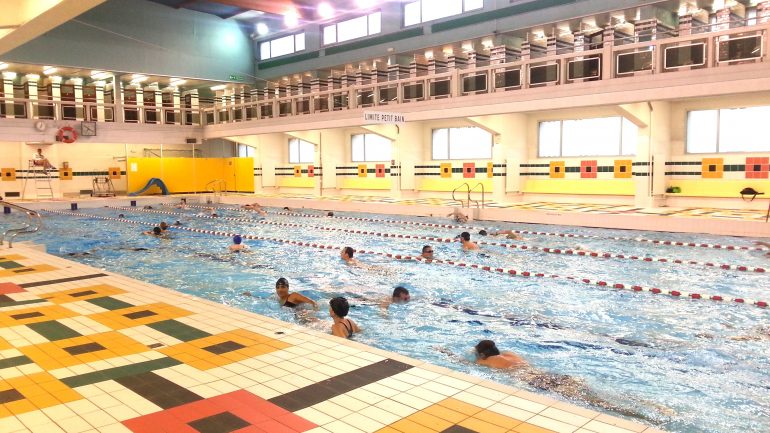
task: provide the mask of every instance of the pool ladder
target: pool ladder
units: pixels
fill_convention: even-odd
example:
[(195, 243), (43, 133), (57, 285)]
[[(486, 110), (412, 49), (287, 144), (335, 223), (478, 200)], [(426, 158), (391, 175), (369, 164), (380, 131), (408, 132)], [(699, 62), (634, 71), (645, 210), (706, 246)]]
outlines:
[(9, 247), (12, 248), (12, 243), (15, 237), (20, 234), (33, 233), (39, 231), (43, 224), (39, 213), (21, 206), (6, 201), (0, 196), (0, 206), (18, 210), (26, 213), (29, 220), (23, 227), (6, 230), (0, 238), (0, 245), (2, 245), (7, 238)]
[[(477, 209), (484, 208), (485, 200), (485, 191), (483, 183), (479, 182), (475, 186), (471, 188), (469, 184), (466, 182), (456, 187), (452, 192), (452, 199), (461, 203), (461, 207), (466, 207), (470, 208), (470, 203), (473, 202), (475, 203)], [(471, 199), (471, 193), (475, 191), (480, 186), (482, 196), (481, 200), (481, 204), (479, 207), (479, 201)], [(464, 200), (455, 198), (455, 193), (463, 188), (464, 186), (466, 191), (467, 197), (465, 202)]]

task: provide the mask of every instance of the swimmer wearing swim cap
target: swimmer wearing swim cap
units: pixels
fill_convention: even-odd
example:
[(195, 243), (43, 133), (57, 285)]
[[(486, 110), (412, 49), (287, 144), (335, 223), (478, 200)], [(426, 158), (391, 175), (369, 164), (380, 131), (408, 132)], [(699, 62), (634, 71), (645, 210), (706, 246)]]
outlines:
[(229, 246), (229, 250), (232, 252), (239, 252), (248, 248), (247, 247), (246, 245), (242, 243), (242, 236), (237, 234), (233, 236), (233, 244)]

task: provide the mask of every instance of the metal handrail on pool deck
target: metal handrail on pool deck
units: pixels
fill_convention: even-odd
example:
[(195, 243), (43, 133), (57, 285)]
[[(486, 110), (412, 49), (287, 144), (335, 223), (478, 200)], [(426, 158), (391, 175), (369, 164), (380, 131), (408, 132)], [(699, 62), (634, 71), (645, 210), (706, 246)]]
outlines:
[(31, 222), (22, 227), (6, 230), (0, 237), (0, 245), (2, 245), (7, 238), (9, 247), (12, 248), (13, 239), (18, 235), (24, 233), (34, 233), (40, 230), (43, 224), (42, 219), (39, 213), (30, 209), (5, 201), (1, 196), (0, 199), (0, 206), (18, 210), (26, 213)]

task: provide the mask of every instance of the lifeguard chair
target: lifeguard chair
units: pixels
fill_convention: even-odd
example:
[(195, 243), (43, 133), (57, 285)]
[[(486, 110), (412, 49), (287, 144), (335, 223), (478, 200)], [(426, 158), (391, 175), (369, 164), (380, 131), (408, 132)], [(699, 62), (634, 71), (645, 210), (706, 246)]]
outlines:
[(115, 197), (115, 190), (112, 181), (109, 177), (105, 176), (97, 176), (92, 179), (92, 197)]
[(43, 165), (36, 165), (35, 160), (31, 159), (28, 162), (28, 169), (25, 177), (23, 186), (22, 199), (26, 198), (27, 184), (30, 179), (34, 180), (36, 198), (53, 198), (53, 192), (50, 175), (47, 168)]

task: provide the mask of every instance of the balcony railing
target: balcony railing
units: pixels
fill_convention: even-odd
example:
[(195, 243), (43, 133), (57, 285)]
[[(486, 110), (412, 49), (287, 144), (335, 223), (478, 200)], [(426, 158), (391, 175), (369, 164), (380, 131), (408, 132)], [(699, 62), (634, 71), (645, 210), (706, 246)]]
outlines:
[(317, 113), (396, 105), (447, 98), (461, 98), (472, 95), (490, 94), (553, 86), (565, 86), (590, 81), (622, 80), (628, 77), (643, 75), (672, 74), (685, 70), (709, 69), (749, 63), (767, 62), (769, 23), (746, 25), (747, 21), (692, 27), (690, 35), (680, 36), (677, 31), (657, 31), (654, 40), (640, 41), (649, 37), (642, 35), (589, 44), (587, 50), (498, 63), (493, 60), (479, 64), (454, 68), (439, 68), (435, 71), (417, 76), (402, 76), (389, 80), (369, 80), (365, 83), (279, 97), (272, 95), (241, 95), (239, 103), (230, 103), (226, 98), (217, 98), (210, 102), (200, 99), (200, 108), (189, 108), (82, 102), (20, 99), (0, 96), (0, 117), (8, 117), (183, 125), (212, 125), (309, 115)]

